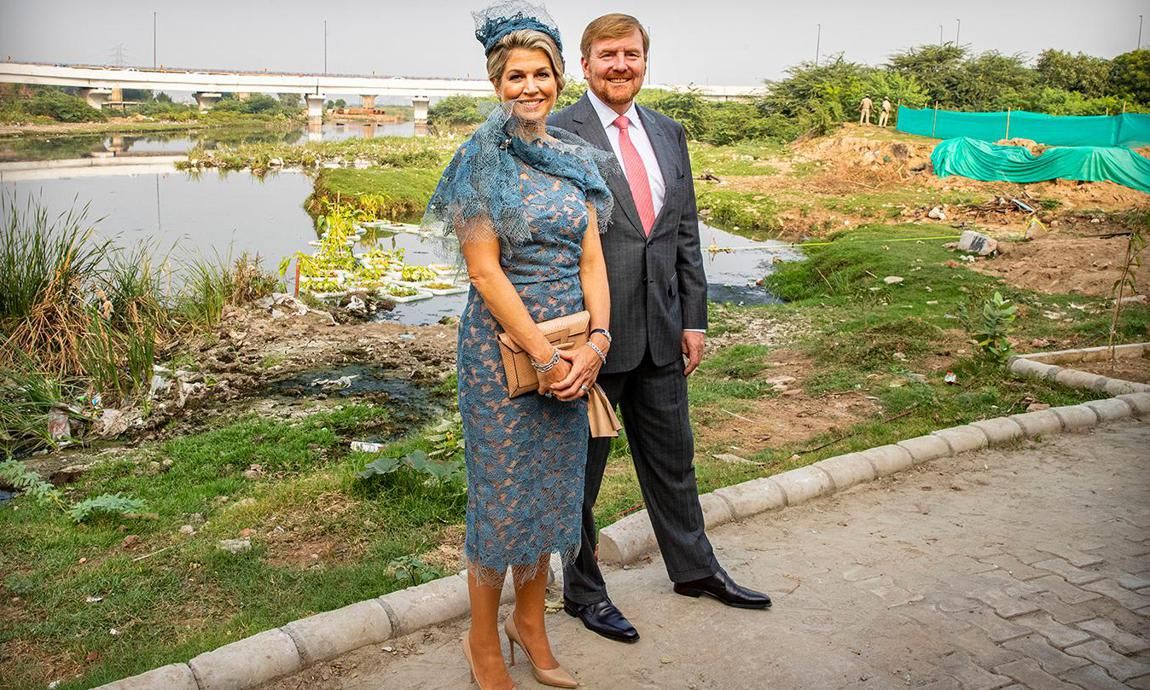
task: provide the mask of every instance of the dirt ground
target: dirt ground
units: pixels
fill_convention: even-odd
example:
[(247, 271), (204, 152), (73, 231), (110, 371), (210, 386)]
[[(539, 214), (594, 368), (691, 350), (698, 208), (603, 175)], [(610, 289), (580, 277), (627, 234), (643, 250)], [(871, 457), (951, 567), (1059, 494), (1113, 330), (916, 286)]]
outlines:
[(1074, 369), (1106, 376), (1112, 378), (1143, 383), (1150, 383), (1150, 358), (1141, 357), (1139, 358), (1120, 358), (1116, 360), (1113, 366), (1105, 362), (1077, 363), (1068, 366)]
[[(763, 161), (777, 172), (761, 176), (732, 177), (719, 183), (720, 188), (760, 193), (778, 201), (783, 239), (798, 240), (861, 224), (879, 222), (950, 224), (956, 234), (970, 228), (1000, 239), (1003, 256), (976, 265), (974, 269), (1004, 278), (1013, 285), (1045, 292), (1065, 292), (1106, 297), (1120, 274), (1128, 237), (1139, 211), (1150, 212), (1150, 195), (1110, 182), (1080, 182), (1060, 180), (1026, 185), (972, 180), (955, 176), (940, 179), (931, 173), (930, 154), (936, 141), (848, 123), (835, 135), (796, 143), (780, 156)], [(1150, 285), (1150, 261), (1136, 271), (1137, 285)], [(957, 195), (973, 198), (973, 203), (949, 204), (944, 201)], [(941, 221), (927, 216), (936, 206), (945, 214)]]

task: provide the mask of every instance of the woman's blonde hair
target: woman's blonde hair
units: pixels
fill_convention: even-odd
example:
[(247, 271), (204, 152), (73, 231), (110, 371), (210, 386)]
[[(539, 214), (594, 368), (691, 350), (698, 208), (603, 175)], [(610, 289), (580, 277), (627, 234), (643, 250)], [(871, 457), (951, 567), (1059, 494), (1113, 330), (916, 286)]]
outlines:
[(529, 29), (521, 29), (509, 33), (498, 41), (487, 57), (487, 68), (489, 80), (497, 86), (503, 75), (510, 53), (514, 49), (536, 49), (544, 51), (550, 60), (557, 88), (556, 95), (562, 92), (565, 85), (565, 67), (562, 56), (554, 42), (548, 35), (540, 31)]

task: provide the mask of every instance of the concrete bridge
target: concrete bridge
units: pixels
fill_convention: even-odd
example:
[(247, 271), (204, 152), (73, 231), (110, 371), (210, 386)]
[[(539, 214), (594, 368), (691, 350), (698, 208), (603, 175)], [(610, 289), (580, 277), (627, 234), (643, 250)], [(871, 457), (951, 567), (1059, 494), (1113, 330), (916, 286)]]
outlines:
[[(333, 95), (359, 95), (364, 108), (374, 107), (376, 97), (411, 97), (416, 122), (426, 120), (429, 100), (455, 95), (492, 96), (494, 91), (489, 81), (429, 78), (383, 77), (359, 75), (309, 74), (131, 67), (2, 62), (0, 66), (0, 83), (32, 84), (75, 87), (92, 107), (101, 108), (105, 103), (122, 101), (120, 94), (124, 88), (192, 92), (201, 111), (207, 110), (226, 93), (236, 93), (242, 97), (252, 93), (296, 93), (306, 97), (310, 120), (322, 118), (324, 100)], [(694, 90), (707, 100), (742, 100), (756, 97), (765, 91), (761, 86), (708, 86), (704, 87), (668, 85), (651, 87), (679, 91)]]

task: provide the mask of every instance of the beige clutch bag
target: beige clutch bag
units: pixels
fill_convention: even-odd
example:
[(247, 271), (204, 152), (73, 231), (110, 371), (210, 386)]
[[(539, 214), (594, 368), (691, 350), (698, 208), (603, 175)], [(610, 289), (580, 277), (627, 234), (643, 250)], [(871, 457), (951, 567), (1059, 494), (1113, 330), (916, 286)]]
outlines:
[(591, 437), (618, 437), (621, 426), (613, 408), (601, 386), (595, 384), (588, 393), (588, 415)]
[[(499, 333), (498, 338), (499, 346), (507, 380), (508, 398), (538, 391), (538, 376), (527, 353), (506, 333)], [(538, 323), (537, 326), (552, 345), (561, 350), (575, 349), (584, 345), (588, 338), (588, 331), (590, 320), (590, 313), (585, 310), (577, 313)]]

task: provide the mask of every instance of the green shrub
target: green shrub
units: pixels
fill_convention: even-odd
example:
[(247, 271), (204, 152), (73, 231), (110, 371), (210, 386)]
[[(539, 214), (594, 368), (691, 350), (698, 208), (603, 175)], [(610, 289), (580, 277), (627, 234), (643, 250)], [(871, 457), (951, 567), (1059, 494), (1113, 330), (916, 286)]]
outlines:
[(61, 122), (69, 123), (103, 121), (107, 119), (104, 113), (90, 106), (81, 98), (56, 90), (50, 90), (38, 94), (27, 103), (25, 109), (29, 114), (46, 116)]

